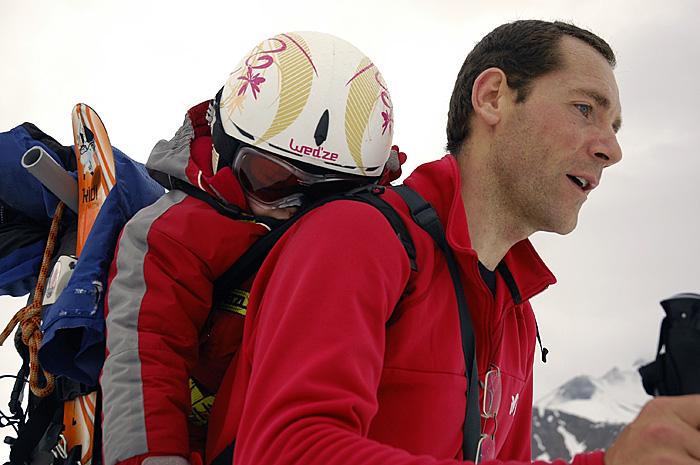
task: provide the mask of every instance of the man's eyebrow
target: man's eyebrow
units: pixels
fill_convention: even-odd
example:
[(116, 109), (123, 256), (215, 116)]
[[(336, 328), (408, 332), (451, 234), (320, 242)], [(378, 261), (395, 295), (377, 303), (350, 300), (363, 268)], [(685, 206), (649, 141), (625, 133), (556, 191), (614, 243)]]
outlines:
[(616, 133), (621, 129), (622, 125), (622, 118), (620, 117), (615, 120), (614, 120), (612, 125), (614, 133)]
[(605, 96), (596, 91), (587, 89), (575, 89), (574, 92), (580, 94), (582, 94), (592, 99), (600, 106), (606, 109), (610, 109), (610, 100)]
[[(600, 106), (605, 109), (610, 109), (611, 105), (610, 100), (605, 96), (596, 91), (587, 89), (576, 89), (575, 92), (586, 96), (592, 99)], [(622, 121), (621, 117), (614, 120), (612, 126), (615, 133), (619, 131), (622, 125)]]

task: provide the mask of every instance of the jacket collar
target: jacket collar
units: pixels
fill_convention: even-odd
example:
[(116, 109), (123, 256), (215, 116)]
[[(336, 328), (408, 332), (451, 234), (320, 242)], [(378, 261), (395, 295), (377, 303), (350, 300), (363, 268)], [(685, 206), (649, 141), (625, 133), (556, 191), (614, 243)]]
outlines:
[[(405, 184), (418, 190), (424, 198), (435, 206), (446, 233), (449, 243), (457, 253), (471, 255), (474, 260), (478, 259), (476, 252), (472, 249), (469, 235), (464, 232), (469, 230), (461, 194), (461, 178), (457, 162), (453, 156), (449, 154), (438, 160), (421, 165), (406, 179)], [(507, 253), (498, 268), (499, 272), (506, 283), (516, 304), (529, 299), (556, 282), (556, 279), (537, 253), (529, 240), (526, 239), (515, 244)]]

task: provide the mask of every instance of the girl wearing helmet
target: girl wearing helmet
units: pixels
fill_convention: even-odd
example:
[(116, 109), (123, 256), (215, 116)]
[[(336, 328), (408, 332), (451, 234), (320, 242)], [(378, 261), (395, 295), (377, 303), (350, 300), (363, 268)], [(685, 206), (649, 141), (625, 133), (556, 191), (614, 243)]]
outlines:
[(400, 163), (391, 147), (393, 119), (391, 100), (382, 76), (372, 62), (351, 44), (328, 34), (299, 32), (278, 35), (259, 44), (239, 62), (214, 100), (193, 107), (172, 140), (157, 143), (146, 165), (153, 177), (171, 190), (154, 204), (139, 212), (124, 228), (110, 272), (106, 303), (107, 355), (101, 380), (103, 392), (103, 443), (105, 464), (155, 462), (179, 463), (198, 462), (203, 455), (208, 411), (226, 368), (233, 362), (241, 339), (246, 306), (252, 279), (220, 301), (212, 302), (213, 283), (261, 236), (278, 220), (287, 219), (306, 202), (371, 182), (387, 183), (400, 175)]

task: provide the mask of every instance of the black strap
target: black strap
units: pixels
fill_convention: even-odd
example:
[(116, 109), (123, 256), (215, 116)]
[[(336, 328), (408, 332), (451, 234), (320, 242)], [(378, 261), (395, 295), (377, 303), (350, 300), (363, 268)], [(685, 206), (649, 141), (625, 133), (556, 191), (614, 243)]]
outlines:
[(522, 298), (518, 287), (512, 274), (504, 261), (502, 261), (497, 265), (497, 269), (509, 290), (513, 299), (514, 304), (518, 305), (522, 302)]
[(480, 436), (480, 421), (478, 372), (477, 368), (475, 346), (475, 334), (468, 308), (466, 298), (453, 252), (447, 241), (445, 233), (434, 207), (408, 186), (398, 186), (393, 189), (403, 198), (410, 210), (414, 221), (430, 235), (444, 252), (455, 289), (457, 299), (463, 350), (468, 383), (466, 409), (463, 437), (463, 457), (467, 460), (475, 460)]
[(393, 207), (387, 202), (375, 195), (384, 191), (384, 187), (371, 185), (354, 189), (346, 193), (328, 196), (313, 203), (296, 213), (293, 217), (274, 227), (266, 234), (257, 240), (236, 262), (215, 281), (214, 288), (213, 301), (215, 302), (224, 297), (232, 290), (237, 288), (257, 272), (272, 248), (286, 231), (297, 221), (306, 214), (316, 208), (329, 202), (337, 200), (356, 200), (371, 204), (382, 212), (389, 222), (399, 238), (407, 252), (412, 269), (416, 270), (416, 255), (415, 246), (401, 218)]
[(60, 408), (62, 413), (63, 402), (59, 401), (54, 390), (52, 393), (45, 397), (41, 398), (34, 409), (30, 413), (30, 417), (19, 432), (17, 438), (12, 445), (9, 458), (12, 465), (21, 465), (30, 462), (32, 453), (42, 438), (52, 422), (52, 421)]
[(252, 220), (254, 217), (243, 212), (243, 210), (237, 206), (229, 204), (225, 204), (206, 192), (192, 185), (171, 176), (170, 181), (172, 188), (180, 190), (191, 196), (200, 200), (208, 204), (218, 211), (221, 214), (235, 220)]
[(236, 440), (234, 439), (223, 451), (212, 460), (210, 465), (232, 465), (235, 447)]

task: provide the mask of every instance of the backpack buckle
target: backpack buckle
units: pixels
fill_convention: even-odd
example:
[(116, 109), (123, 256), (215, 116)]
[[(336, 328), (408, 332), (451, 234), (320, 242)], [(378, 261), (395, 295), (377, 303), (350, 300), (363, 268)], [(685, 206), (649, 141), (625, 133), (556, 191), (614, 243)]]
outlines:
[(380, 195), (384, 193), (386, 191), (386, 187), (385, 186), (375, 185), (370, 185), (368, 189), (369, 192), (376, 195)]

